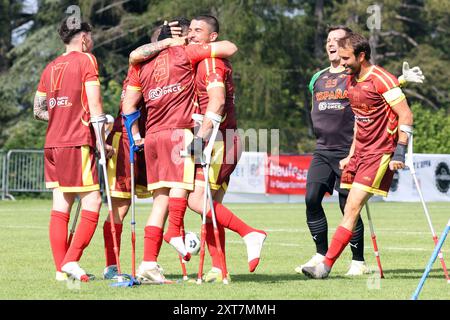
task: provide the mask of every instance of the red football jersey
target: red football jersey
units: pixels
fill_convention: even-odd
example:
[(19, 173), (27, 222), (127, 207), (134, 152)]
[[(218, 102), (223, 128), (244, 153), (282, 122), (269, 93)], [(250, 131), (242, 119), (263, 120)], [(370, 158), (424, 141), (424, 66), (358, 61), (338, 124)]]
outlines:
[(387, 153), (394, 152), (397, 144), (398, 134), (397, 130), (398, 122), (398, 115), (390, 108), (406, 98), (401, 91), (397, 78), (382, 68), (377, 66), (372, 66), (370, 70), (363, 78), (359, 79), (353, 76), (349, 78), (348, 91), (348, 95), (351, 106), (355, 116), (355, 120), (357, 124), (356, 145), (355, 152), (370, 153)]
[(146, 132), (149, 133), (167, 129), (184, 128), (191, 128), (195, 125), (192, 119), (192, 114), (198, 111), (198, 104), (195, 90), (194, 75), (194, 68), (198, 62), (215, 54), (210, 45), (189, 45), (172, 47), (162, 51), (156, 57), (149, 61), (140, 65), (136, 65), (130, 74), (129, 83), (127, 89), (141, 91), (144, 99), (147, 110), (147, 115)]
[[(130, 75), (133, 71), (133, 67), (130, 65), (128, 70), (127, 75), (123, 82), (122, 91), (121, 95), (120, 100), (119, 110), (114, 122), (113, 130), (111, 131), (126, 133), (126, 129), (124, 125), (123, 117), (122, 116), (123, 100), (125, 96), (125, 92), (128, 85)], [(138, 121), (139, 125), (139, 129), (141, 136), (145, 136), (145, 131), (146, 117), (147, 113), (145, 108), (146, 107), (142, 98), (137, 107), (140, 111), (140, 116)]]
[(234, 100), (234, 86), (232, 76), (232, 68), (231, 64), (228, 60), (217, 58), (209, 58), (200, 62), (197, 67), (196, 78), (196, 85), (198, 94), (201, 113), (205, 114), (209, 100), (207, 91), (211, 88), (216, 87), (225, 87), (225, 102), (223, 118), (220, 129), (236, 129), (237, 125)]
[(94, 146), (95, 140), (95, 136), (92, 128), (90, 125), (90, 113), (86, 93), (86, 86), (95, 85), (100, 85), (98, 78), (98, 68), (96, 59), (92, 54), (75, 51), (61, 55), (47, 65), (42, 74), (37, 91), (37, 95), (46, 97), (49, 116), (47, 131), (46, 136), (45, 148), (56, 147), (62, 147), (86, 145)]

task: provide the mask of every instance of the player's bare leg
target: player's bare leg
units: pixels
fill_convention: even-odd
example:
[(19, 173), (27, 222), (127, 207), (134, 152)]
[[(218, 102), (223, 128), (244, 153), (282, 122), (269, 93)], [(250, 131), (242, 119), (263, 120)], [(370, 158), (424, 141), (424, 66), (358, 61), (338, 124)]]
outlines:
[[(106, 263), (105, 268), (103, 272), (103, 279), (114, 279), (117, 275), (118, 269), (117, 271), (116, 259), (114, 251), (114, 242), (112, 237), (110, 216), (108, 214), (103, 225), (103, 232), (105, 252)], [(123, 226), (123, 221), (128, 212), (130, 205), (131, 201), (130, 199), (122, 198), (112, 197), (112, 204), (115, 228), (116, 232), (117, 244), (120, 255), (121, 237)]]
[[(243, 238), (247, 248), (249, 271), (253, 273), (259, 263), (263, 243), (267, 235), (264, 231), (253, 228), (240, 219), (224, 206), (221, 203), (214, 201), (214, 206), (217, 222), (223, 226), (239, 234)], [(194, 191), (190, 193), (188, 200), (188, 205), (190, 209), (200, 214), (203, 212), (202, 203), (204, 188), (200, 186), (196, 185)], [(211, 210), (208, 202), (207, 205), (207, 217), (211, 219)]]
[(165, 221), (167, 217), (167, 213), (169, 202), (169, 188), (161, 188), (153, 191), (153, 204), (151, 213), (147, 220), (145, 229), (144, 240), (144, 257), (137, 271), (137, 278), (144, 284), (158, 284), (165, 283), (166, 280), (162, 273), (162, 268), (158, 265), (157, 260), (163, 240), (163, 232)]
[(68, 248), (67, 242), (68, 230), (68, 225), (70, 218), (70, 213), (76, 194), (74, 193), (64, 193), (58, 188), (53, 189), (53, 202), (49, 227), (49, 235), (52, 252), (56, 270), (56, 281), (62, 281), (67, 279), (67, 275), (61, 271), (61, 265)]
[(183, 261), (189, 261), (191, 257), (190, 253), (186, 249), (183, 236), (181, 229), (184, 229), (184, 218), (187, 206), (187, 190), (179, 188), (171, 188), (169, 194), (168, 211), (168, 215), (169, 223), (167, 231), (164, 236), (164, 240), (168, 243), (174, 247), (181, 256)]
[(80, 222), (77, 228), (72, 241), (61, 264), (61, 270), (71, 276), (82, 281), (89, 281), (89, 277), (83, 269), (79, 266), (78, 262), (80, 259), (84, 249), (88, 246), (94, 234), (98, 221), (101, 204), (101, 196), (99, 191), (92, 191), (90, 192), (84, 192), (79, 194), (82, 205), (81, 217)]
[[(212, 220), (208, 218), (206, 221), (206, 242), (210, 256), (211, 256), (212, 267), (210, 271), (205, 274), (205, 282), (222, 282), (221, 258), (216, 245)], [(224, 261), (224, 262), (226, 268), (225, 236), (225, 230), (223, 226), (219, 223), (217, 223), (218, 234)], [(226, 191), (222, 188), (218, 190), (212, 190), (212, 194), (215, 201), (222, 203)], [(229, 281), (231, 280), (228, 272), (227, 276)]]
[(371, 194), (360, 189), (352, 188), (347, 199), (344, 211), (344, 216), (333, 237), (330, 245), (323, 262), (311, 267), (304, 267), (302, 270), (305, 275), (312, 278), (319, 279), (328, 277), (333, 265), (349, 242), (353, 235), (353, 231), (359, 218), (360, 212), (362, 208), (369, 198), (370, 198)]

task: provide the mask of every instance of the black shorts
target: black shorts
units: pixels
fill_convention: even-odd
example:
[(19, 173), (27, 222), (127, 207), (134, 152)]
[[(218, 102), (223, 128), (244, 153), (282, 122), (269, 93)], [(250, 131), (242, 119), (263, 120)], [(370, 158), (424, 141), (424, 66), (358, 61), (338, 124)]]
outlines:
[(348, 156), (349, 150), (316, 150), (313, 155), (313, 158), (310, 164), (307, 176), (307, 188), (309, 183), (320, 183), (326, 185), (328, 193), (333, 194), (333, 189), (342, 194), (347, 195), (349, 191), (345, 189), (340, 189), (340, 180), (342, 171), (339, 168), (339, 161)]

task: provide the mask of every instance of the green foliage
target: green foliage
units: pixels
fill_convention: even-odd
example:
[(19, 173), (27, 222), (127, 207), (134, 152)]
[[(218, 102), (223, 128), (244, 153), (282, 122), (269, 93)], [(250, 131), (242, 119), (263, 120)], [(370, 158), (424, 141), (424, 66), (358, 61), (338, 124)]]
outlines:
[[(171, 1), (147, 0), (132, 0), (125, 3), (94, 0), (42, 0), (37, 14), (32, 17), (34, 24), (25, 42), (9, 51), (7, 57), (10, 64), (6, 72), (0, 73), (0, 147), (22, 145), (21, 135), (24, 131), (33, 132), (37, 148), (45, 135), (45, 124), (31, 120), (34, 93), (41, 73), (46, 64), (64, 51), (56, 31), (61, 20), (67, 15), (66, 10), (69, 5), (80, 5), (83, 20), (87, 20), (94, 26), (95, 54), (99, 63), (105, 112), (117, 115), (122, 83), (128, 67), (128, 55), (130, 51), (147, 42), (154, 26), (178, 16), (194, 17), (199, 14), (208, 13), (217, 16), (221, 24), (220, 39), (229, 39), (238, 45), (239, 51), (232, 59), (236, 92), (236, 105), (239, 127), (245, 130), (250, 128), (280, 129), (281, 152), (288, 153), (311, 152), (315, 145), (310, 122), (310, 94), (306, 88), (312, 75), (329, 64), (324, 49), (320, 50), (325, 43), (327, 25), (347, 24), (357, 31), (373, 37), (376, 63), (381, 65), (394, 74), (400, 75), (403, 61), (408, 61), (410, 66), (419, 65), (427, 78), (423, 85), (410, 85), (404, 90), (410, 103), (419, 102), (424, 110), (450, 110), (450, 68), (449, 7), (441, 0), (419, 1), (404, 1), (386, 0), (381, 2), (381, 30), (372, 33), (367, 29), (368, 7), (374, 4), (372, 0), (344, 0), (323, 2), (323, 18), (320, 23), (315, 14), (319, 2), (310, 0), (242, 1), (175, 0)], [(314, 42), (318, 35), (323, 44)], [(0, 32), (0, 42), (6, 37)], [(18, 123), (27, 124), (18, 129)], [(442, 140), (440, 146), (447, 144)]]
[(418, 104), (414, 104), (410, 107), (414, 115), (414, 152), (419, 153), (450, 154), (450, 117), (445, 110), (441, 109), (437, 111), (433, 111), (425, 108)]

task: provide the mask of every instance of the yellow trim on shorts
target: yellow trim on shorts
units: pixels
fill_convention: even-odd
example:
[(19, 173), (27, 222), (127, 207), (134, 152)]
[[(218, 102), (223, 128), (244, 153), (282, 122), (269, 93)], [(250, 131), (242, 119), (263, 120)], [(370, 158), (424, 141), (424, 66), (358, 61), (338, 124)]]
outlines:
[(352, 185), (353, 184), (340, 183), (340, 188), (345, 189), (351, 189)]
[(387, 196), (388, 192), (372, 187), (367, 186), (359, 183), (354, 182), (352, 185), (352, 189), (354, 187), (361, 190), (366, 191), (366, 192), (378, 195), (385, 197)]
[(131, 192), (125, 192), (110, 190), (111, 197), (125, 199), (130, 199), (131, 197)]
[(59, 186), (59, 182), (46, 182), (45, 185), (46, 183), (46, 188), (51, 189), (60, 187)]
[(156, 190), (162, 188), (176, 188), (183, 189), (191, 191), (194, 189), (194, 183), (188, 183), (169, 181), (159, 181), (155, 183), (151, 183), (147, 185), (147, 190), (150, 191)]
[[(215, 191), (220, 189), (221, 187), (221, 186), (215, 183), (210, 180), (210, 186), (211, 190), (215, 190)], [(200, 187), (205, 188), (205, 181), (203, 180), (195, 180), (194, 185)]]
[(94, 184), (93, 180), (93, 176), (91, 168), (90, 151), (90, 147), (86, 145), (82, 145), (84, 146), (81, 146), (82, 160), (82, 180), (83, 186), (90, 186)]
[(45, 92), (36, 91), (36, 95), (40, 97), (46, 97), (47, 95), (47, 93)]
[(153, 193), (152, 191), (147, 190), (146, 186), (140, 185), (136, 185), (136, 196), (140, 199), (144, 198), (148, 198), (152, 197)]
[(217, 180), (219, 176), (220, 171), (223, 164), (225, 148), (224, 141), (215, 141), (214, 144), (212, 152), (211, 160), (211, 164), (209, 170), (209, 177), (213, 177), (214, 184)]
[[(136, 195), (138, 199), (148, 198), (152, 196), (152, 192), (147, 190), (145, 186), (137, 185), (136, 188)], [(127, 199), (131, 199), (131, 192), (116, 191), (112, 190), (111, 191), (111, 196), (115, 198)]]
[(380, 164), (378, 169), (373, 183), (372, 184), (372, 188), (379, 189), (381, 182), (383, 178), (384, 177), (390, 162), (391, 156), (390, 154), (383, 154), (382, 158), (381, 159)]
[(99, 184), (95, 184), (95, 185), (79, 187), (59, 187), (60, 191), (65, 192), (78, 192), (76, 193), (83, 192), (96, 191), (100, 190), (100, 188)]
[[(122, 133), (120, 132), (115, 132), (113, 138), (112, 142), (112, 146), (115, 151), (113, 156), (109, 159), (107, 163), (108, 182), (111, 191), (114, 191), (117, 178), (116, 176), (117, 164), (118, 153), (120, 140)], [(123, 197), (117, 196), (121, 198)]]

